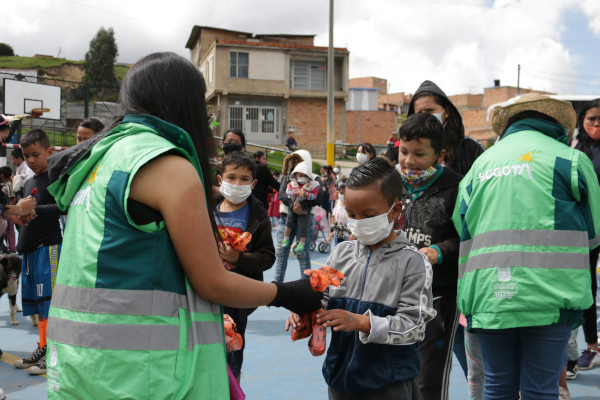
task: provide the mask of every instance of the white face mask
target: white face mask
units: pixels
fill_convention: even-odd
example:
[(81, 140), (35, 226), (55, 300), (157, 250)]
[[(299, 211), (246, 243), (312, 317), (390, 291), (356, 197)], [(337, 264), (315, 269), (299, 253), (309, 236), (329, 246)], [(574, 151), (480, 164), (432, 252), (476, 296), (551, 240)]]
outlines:
[(344, 203), (345, 196), (340, 194), (338, 197), (338, 198), (342, 204), (343, 203)]
[(394, 221), (388, 222), (388, 216), (395, 204), (394, 204), (387, 213), (386, 213), (370, 218), (359, 220), (348, 218), (348, 228), (361, 243), (367, 245), (373, 245), (387, 238), (392, 230)]
[(298, 177), (297, 180), (298, 183), (301, 184), (305, 184), (309, 182), (310, 180), (309, 178), (305, 177)]
[(362, 164), (366, 163), (368, 158), (367, 154), (363, 153), (357, 153), (356, 156), (357, 161), (361, 164)]
[(431, 115), (435, 116), (440, 122), (443, 126), (445, 129), (446, 124), (442, 121), (442, 117), (444, 113), (445, 112), (440, 112), (442, 113), (432, 113)]
[(340, 170), (338, 169), (340, 168), (334, 168), (333, 171), (335, 174), (338, 174)]
[(252, 185), (234, 185), (223, 180), (219, 189), (220, 193), (229, 201), (234, 204), (241, 204), (251, 195), (252, 191)]

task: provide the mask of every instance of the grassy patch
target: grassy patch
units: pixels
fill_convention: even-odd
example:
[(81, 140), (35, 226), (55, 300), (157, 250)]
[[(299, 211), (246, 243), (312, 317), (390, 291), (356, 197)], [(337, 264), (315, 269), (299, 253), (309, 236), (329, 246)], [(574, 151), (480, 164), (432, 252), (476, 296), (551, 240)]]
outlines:
[(49, 131), (45, 130), (49, 138), (51, 146), (68, 147), (74, 146), (76, 143), (76, 138), (74, 133), (69, 132), (53, 131)]
[[(31, 57), (9, 56), (0, 57), (0, 68), (7, 69), (37, 69), (40, 74), (45, 73), (45, 68), (59, 66), (65, 63), (70, 63), (84, 65), (84, 61), (63, 60), (52, 58), (37, 58)], [(114, 69), (117, 80), (121, 81), (130, 68), (122, 65), (115, 65)]]

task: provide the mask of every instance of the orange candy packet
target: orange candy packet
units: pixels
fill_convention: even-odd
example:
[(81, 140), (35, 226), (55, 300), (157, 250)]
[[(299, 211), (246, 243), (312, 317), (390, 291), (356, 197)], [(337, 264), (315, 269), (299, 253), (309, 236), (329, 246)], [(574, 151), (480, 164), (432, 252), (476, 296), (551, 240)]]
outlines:
[[(297, 327), (292, 329), (291, 336), (292, 341), (294, 341), (310, 337), (308, 344), (309, 350), (313, 356), (319, 356), (325, 353), (326, 345), (326, 330), (321, 324), (317, 324), (316, 319), (317, 312), (305, 314), (297, 325)], [(323, 292), (329, 285), (339, 286), (344, 278), (344, 274), (328, 266), (324, 266), (316, 270), (307, 270), (303, 272), (310, 277), (310, 284), (314, 291), (319, 291)]]
[(242, 349), (243, 340), (242, 337), (236, 330), (236, 325), (232, 318), (228, 314), (224, 314), (223, 316), (225, 332), (225, 339), (226, 349), (228, 352)]

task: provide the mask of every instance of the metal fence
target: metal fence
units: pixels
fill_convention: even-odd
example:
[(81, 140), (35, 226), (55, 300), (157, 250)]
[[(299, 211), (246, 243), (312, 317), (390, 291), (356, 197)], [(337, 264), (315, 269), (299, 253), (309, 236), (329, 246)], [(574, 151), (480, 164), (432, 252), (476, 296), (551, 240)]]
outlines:
[[(17, 144), (20, 139), (20, 135), (28, 130), (36, 128), (44, 129), (48, 134), (52, 146), (68, 147), (76, 144), (75, 127), (83, 118), (93, 117), (99, 119), (102, 123), (107, 124), (117, 116), (117, 102), (120, 90), (120, 86), (111, 86), (95, 87), (83, 82), (70, 81), (59, 78), (26, 76), (18, 74), (3, 72), (0, 77), (0, 84), (3, 78), (62, 87), (61, 88), (61, 121), (41, 118), (25, 118), (20, 131), (17, 135)], [(4, 114), (4, 87), (0, 87), (0, 109)]]
[[(246, 152), (251, 154), (255, 153), (259, 151), (263, 151), (267, 158), (267, 165), (279, 171), (281, 170), (285, 156), (292, 153), (292, 151), (285, 149), (272, 147), (264, 145), (246, 142), (245, 149)], [(213, 136), (217, 150), (220, 156), (222, 156), (221, 149), (223, 138), (218, 136)]]

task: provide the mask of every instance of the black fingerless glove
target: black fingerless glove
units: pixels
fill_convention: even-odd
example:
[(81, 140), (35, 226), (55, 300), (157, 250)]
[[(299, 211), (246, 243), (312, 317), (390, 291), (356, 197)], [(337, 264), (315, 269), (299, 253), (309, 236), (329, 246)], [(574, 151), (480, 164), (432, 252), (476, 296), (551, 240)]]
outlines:
[(267, 306), (283, 307), (299, 315), (302, 315), (321, 309), (322, 305), (323, 293), (314, 291), (310, 284), (310, 279), (301, 279), (294, 281), (285, 283), (279, 282), (273, 282), (277, 287), (277, 293), (274, 300)]

